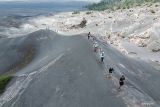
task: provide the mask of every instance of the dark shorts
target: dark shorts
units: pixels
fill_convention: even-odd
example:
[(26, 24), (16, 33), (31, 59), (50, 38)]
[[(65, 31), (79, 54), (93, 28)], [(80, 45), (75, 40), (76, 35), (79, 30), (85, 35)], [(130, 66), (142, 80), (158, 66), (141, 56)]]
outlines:
[(109, 73), (112, 73), (111, 69), (110, 71), (109, 69)]
[(105, 57), (101, 57), (101, 61), (103, 62), (104, 58)]
[(120, 86), (123, 86), (124, 84), (123, 80), (122, 82), (121, 80), (119, 83)]

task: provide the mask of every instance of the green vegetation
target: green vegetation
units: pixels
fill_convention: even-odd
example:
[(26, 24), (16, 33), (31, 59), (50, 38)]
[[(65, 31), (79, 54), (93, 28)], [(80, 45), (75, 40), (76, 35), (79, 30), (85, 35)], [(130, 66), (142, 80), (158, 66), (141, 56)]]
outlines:
[(86, 12), (87, 15), (94, 13), (92, 12), (88, 12), (90, 11)]
[(6, 87), (13, 77), (14, 76), (6, 75), (4, 76), (0, 76), (0, 94), (1, 94), (5, 91)]
[(79, 11), (75, 11), (71, 14), (80, 14), (80, 12)]
[(80, 24), (71, 26), (71, 29), (82, 28), (84, 28), (86, 26), (87, 22), (87, 21), (84, 17)]
[(113, 10), (122, 9), (126, 9), (137, 6), (141, 6), (143, 4), (148, 3), (149, 5), (153, 4), (151, 3), (160, 2), (160, 0), (103, 0), (99, 3), (97, 3), (87, 6), (90, 10), (104, 10), (108, 9)]
[[(14, 76), (10, 75), (17, 71), (23, 68), (27, 65), (33, 60), (35, 53), (35, 48), (33, 46), (30, 46), (23, 48), (28, 51), (24, 54), (24, 56), (21, 61), (20, 61), (13, 65), (11, 67), (6, 73), (0, 76), (0, 94), (1, 94), (5, 91), (6, 87), (13, 77)], [(18, 51), (22, 51), (24, 50), (20, 50)]]
[(149, 10), (152, 12), (150, 13), (155, 13), (155, 11), (153, 10)]
[(84, 28), (86, 26), (87, 22), (87, 21), (84, 17), (82, 21), (79, 25), (79, 27)]

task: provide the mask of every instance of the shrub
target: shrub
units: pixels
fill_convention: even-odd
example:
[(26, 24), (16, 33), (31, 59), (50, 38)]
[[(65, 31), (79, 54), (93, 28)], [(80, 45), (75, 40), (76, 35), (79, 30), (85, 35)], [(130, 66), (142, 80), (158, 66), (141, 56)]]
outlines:
[(84, 28), (86, 26), (87, 22), (87, 21), (84, 17), (82, 21), (79, 25), (79, 27)]
[(71, 14), (80, 14), (80, 12), (79, 11), (75, 11)]
[(86, 12), (86, 14), (92, 14), (92, 12)]
[(160, 6), (156, 4), (155, 7), (156, 7)]
[(8, 75), (6, 76), (0, 76), (0, 94), (4, 92), (6, 88), (6, 87), (13, 77)]
[(155, 13), (155, 11), (154, 10), (150, 10), (151, 13)]

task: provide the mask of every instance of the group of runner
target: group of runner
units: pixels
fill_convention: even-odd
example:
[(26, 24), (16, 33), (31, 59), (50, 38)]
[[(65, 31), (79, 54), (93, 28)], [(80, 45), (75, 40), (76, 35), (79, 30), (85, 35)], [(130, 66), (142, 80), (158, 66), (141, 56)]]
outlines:
[[(101, 49), (103, 48), (99, 48), (99, 45), (94, 36), (92, 36), (90, 32), (89, 32), (87, 36), (88, 36), (88, 39), (92, 38), (94, 43), (93, 42), (94, 52), (98, 53), (99, 51), (100, 55), (100, 62), (103, 63), (104, 63), (104, 54), (105, 54), (103, 50)], [(122, 75), (119, 80), (119, 88), (117, 89), (122, 89), (120, 88), (124, 85), (125, 77), (126, 76)], [(112, 72), (113, 74), (114, 69), (110, 67), (108, 71), (109, 71), (108, 77), (111, 78), (112, 76)]]

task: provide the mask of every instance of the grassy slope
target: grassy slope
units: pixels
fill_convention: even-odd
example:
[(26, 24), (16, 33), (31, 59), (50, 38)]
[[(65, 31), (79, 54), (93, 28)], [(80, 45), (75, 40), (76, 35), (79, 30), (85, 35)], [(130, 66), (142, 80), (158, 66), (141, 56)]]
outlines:
[(103, 0), (99, 3), (90, 5), (87, 7), (91, 10), (104, 10), (109, 9), (113, 10), (122, 9), (130, 8), (136, 6), (140, 6), (141, 4), (148, 3), (160, 2), (160, 0)]
[(0, 76), (0, 94), (2, 94), (5, 90), (7, 85), (11, 80), (13, 77), (8, 75), (4, 75), (6, 76)]
[(23, 60), (19, 62), (14, 65), (12, 65), (14, 66), (10, 68), (10, 70), (5, 73), (1, 75), (0, 76), (0, 94), (2, 94), (5, 90), (7, 86), (13, 77), (12, 74), (17, 71), (21, 69), (27, 65), (31, 62), (35, 54), (35, 49), (32, 47), (26, 47), (25, 50), (27, 49), (27, 52), (24, 56)]

